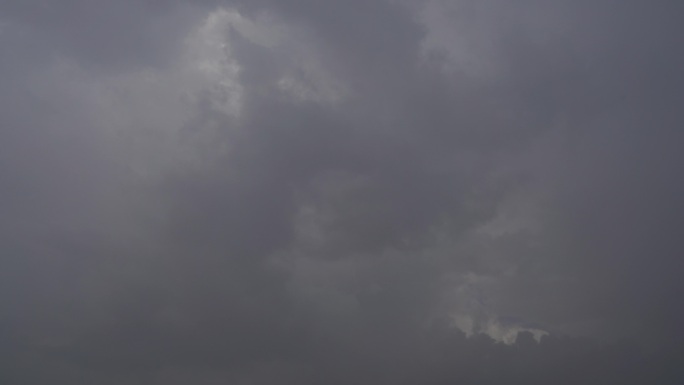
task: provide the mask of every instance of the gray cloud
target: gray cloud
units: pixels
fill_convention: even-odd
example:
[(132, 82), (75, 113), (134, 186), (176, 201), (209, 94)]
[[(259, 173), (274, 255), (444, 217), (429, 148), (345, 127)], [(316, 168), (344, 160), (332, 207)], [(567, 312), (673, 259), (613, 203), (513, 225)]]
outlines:
[(110, 4), (72, 1), (56, 4), (9, 1), (0, 11), (0, 179), (1, 190), (0, 339), (4, 383), (250, 383), (388, 383), (674, 383), (680, 383), (684, 316), (677, 302), (684, 289), (677, 276), (682, 267), (678, 230), (684, 217), (678, 200), (684, 185), (679, 174), (682, 115), (675, 106), (681, 86), (678, 15), (683, 10), (676, 2), (581, 2), (429, 1), (406, 4), (399, 1), (237, 1), (188, 3), (120, 2)]

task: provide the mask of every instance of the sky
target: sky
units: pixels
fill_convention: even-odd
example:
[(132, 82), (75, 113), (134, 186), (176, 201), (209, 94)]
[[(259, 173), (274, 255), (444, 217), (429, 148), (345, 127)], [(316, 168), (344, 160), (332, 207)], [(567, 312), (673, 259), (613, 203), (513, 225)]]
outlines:
[(0, 384), (294, 385), (605, 384), (684, 384), (684, 248), (681, 235), (684, 228), (684, 114), (682, 110), (684, 5), (675, 0), (175, 0), (5, 0), (0, 3)]

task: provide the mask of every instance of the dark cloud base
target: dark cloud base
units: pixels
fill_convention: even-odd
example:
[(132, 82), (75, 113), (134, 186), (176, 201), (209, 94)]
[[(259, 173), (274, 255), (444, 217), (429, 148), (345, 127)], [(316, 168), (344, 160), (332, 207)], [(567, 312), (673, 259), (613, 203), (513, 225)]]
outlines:
[[(682, 378), (681, 351), (646, 352), (631, 343), (599, 344), (588, 339), (574, 338), (543, 337), (539, 343), (527, 332), (520, 333), (516, 342), (511, 345), (496, 342), (486, 335), (478, 335), (467, 338), (459, 331), (431, 328), (419, 336), (411, 336), (412, 343), (404, 344), (402, 352), (386, 351), (370, 344), (362, 351), (351, 351), (339, 346), (332, 350), (308, 351), (305, 346), (297, 346), (298, 354), (270, 351), (277, 356), (272, 359), (257, 356), (249, 348), (235, 353), (230, 345), (209, 341), (190, 343), (168, 344), (175, 336), (168, 336), (158, 341), (139, 341), (124, 351), (104, 353), (104, 346), (87, 348), (83, 351), (45, 351), (36, 357), (17, 350), (4, 361), (4, 380), (13, 383), (46, 383), (55, 379), (72, 383), (87, 383), (89, 378), (108, 383), (183, 383), (183, 379), (210, 384), (221, 382), (246, 381), (253, 383), (312, 383), (329, 382), (335, 384), (364, 383), (413, 384), (417, 383), (438, 384), (468, 383), (479, 384), (580, 384), (641, 384), (655, 381), (666, 384), (676, 384)], [(109, 341), (106, 349), (121, 349), (115, 342)], [(36, 362), (42, 369), (36, 372)]]

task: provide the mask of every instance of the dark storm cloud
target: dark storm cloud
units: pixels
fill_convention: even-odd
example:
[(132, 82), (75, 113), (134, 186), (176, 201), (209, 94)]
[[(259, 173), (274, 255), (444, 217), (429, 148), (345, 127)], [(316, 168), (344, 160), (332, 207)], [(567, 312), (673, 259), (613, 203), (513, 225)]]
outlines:
[(1, 18), (7, 21), (38, 32), (42, 49), (58, 54), (77, 55), (85, 66), (103, 67), (108, 69), (144, 65), (162, 65), (172, 54), (175, 41), (183, 36), (187, 19), (193, 8), (176, 6), (171, 2), (147, 1), (95, 2), (77, 0), (71, 0), (56, 2), (32, 1), (10, 1), (0, 6)]
[[(561, 302), (554, 322), (567, 322), (574, 317), (583, 318), (587, 328), (599, 327), (608, 333), (657, 336), (663, 340), (681, 341), (680, 323), (683, 315), (676, 299), (682, 288), (672, 274), (682, 268), (680, 244), (675, 233), (683, 218), (681, 208), (674, 197), (680, 194), (684, 181), (677, 175), (681, 156), (676, 148), (683, 138), (681, 132), (682, 117), (675, 107), (682, 81), (676, 70), (684, 58), (677, 46), (677, 37), (681, 32), (671, 17), (682, 13), (681, 5), (668, 1), (653, 7), (639, 2), (616, 3), (600, 2), (591, 6), (573, 8), (575, 28), (556, 48), (552, 46), (540, 51), (528, 44), (515, 44), (514, 65), (520, 75), (513, 84), (515, 89), (525, 91), (533, 104), (544, 108), (536, 116), (546, 115), (563, 122), (567, 146), (555, 150), (553, 166), (543, 165), (540, 180), (549, 200), (545, 202), (546, 229), (538, 255), (529, 258), (537, 279), (524, 274), (516, 285), (529, 288), (530, 308), (543, 287), (549, 287), (554, 298)], [(543, 285), (551, 273), (566, 282), (558, 285)], [(545, 154), (537, 162), (548, 162)], [(540, 68), (548, 59), (549, 66)]]
[(675, 2), (575, 2), (437, 1), (406, 4), (396, 1), (263, 1), (208, 2), (7, 2), (0, 6), (0, 125), (2, 230), (0, 348), (5, 383), (115, 383), (384, 384), (409, 383), (679, 383), (681, 372), (684, 314), (677, 302), (684, 290), (677, 274), (681, 270), (682, 181), (679, 175), (682, 114), (676, 109), (682, 84), (678, 17), (683, 9)]

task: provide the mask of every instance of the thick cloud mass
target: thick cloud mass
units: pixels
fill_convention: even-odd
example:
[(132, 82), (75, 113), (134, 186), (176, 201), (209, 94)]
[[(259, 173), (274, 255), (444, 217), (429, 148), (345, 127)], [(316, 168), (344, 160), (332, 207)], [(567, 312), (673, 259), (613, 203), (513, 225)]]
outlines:
[(0, 9), (0, 383), (23, 384), (684, 384), (683, 254), (684, 182), (681, 171), (684, 116), (679, 107), (684, 86), (682, 44), (684, 7), (675, 1), (340, 0), (58, 1), (5, 0)]

